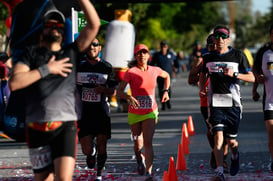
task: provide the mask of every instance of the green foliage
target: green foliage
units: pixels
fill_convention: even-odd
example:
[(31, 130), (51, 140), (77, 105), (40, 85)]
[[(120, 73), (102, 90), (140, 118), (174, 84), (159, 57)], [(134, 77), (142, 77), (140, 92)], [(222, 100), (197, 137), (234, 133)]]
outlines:
[[(144, 31), (137, 31), (137, 34), (139, 34), (139, 37), (143, 37), (143, 43), (147, 44), (147, 46), (151, 47), (155, 47), (158, 43), (158, 41), (156, 42), (150, 41), (152, 40), (159, 40), (166, 39), (167, 37), (167, 32), (163, 30), (161, 23), (158, 19), (151, 19), (153, 18), (149, 19), (148, 18), (147, 23), (146, 30)], [(148, 37), (150, 38), (147, 38)]]
[[(158, 48), (160, 41), (164, 39), (170, 42), (170, 46), (175, 50), (181, 50), (181, 49), (190, 51), (192, 47), (192, 43), (196, 40), (204, 41), (206, 38), (210, 30), (215, 26), (215, 22), (223, 19), (219, 13), (219, 3), (167, 3), (169, 4), (161, 3), (155, 3), (150, 5), (146, 14), (146, 19), (142, 19), (142, 25), (136, 24), (133, 23), (136, 27), (138, 35), (136, 40), (145, 42), (153, 48)], [(138, 15), (137, 11), (132, 13), (134, 16)]]
[(9, 16), (9, 12), (7, 7), (2, 3), (0, 3), (0, 34), (5, 35), (7, 30), (6, 26), (5, 25), (6, 18)]
[[(136, 43), (145, 43), (152, 49), (158, 49), (160, 40), (167, 40), (169, 44), (175, 51), (182, 50), (186, 52), (191, 52), (193, 41), (199, 40), (204, 46), (207, 37), (215, 25), (220, 24), (224, 24), (229, 25), (234, 22), (236, 34), (235, 46), (254, 46), (257, 42), (261, 43), (269, 41), (268, 33), (268, 29), (272, 22), (273, 16), (273, 7), (272, 5), (270, 13), (262, 16), (258, 14), (254, 15), (250, 13), (253, 0), (245, 0), (243, 1), (214, 1), (210, 2), (196, 1), (191, 1), (175, 3), (140, 3), (136, 4), (120, 3), (100, 3), (94, 4), (97, 10), (101, 19), (108, 21), (114, 20), (114, 13), (115, 9), (127, 9), (131, 10), (132, 14), (131, 22), (134, 26), (136, 31)], [(5, 21), (9, 14), (8, 10), (4, 4), (0, 2), (0, 34), (6, 34), (7, 29), (5, 25)], [(106, 25), (100, 27), (100, 32), (98, 36), (103, 44), (107, 26)], [(232, 3), (234, 7), (231, 12), (230, 6)], [(228, 14), (232, 12), (232, 17)]]

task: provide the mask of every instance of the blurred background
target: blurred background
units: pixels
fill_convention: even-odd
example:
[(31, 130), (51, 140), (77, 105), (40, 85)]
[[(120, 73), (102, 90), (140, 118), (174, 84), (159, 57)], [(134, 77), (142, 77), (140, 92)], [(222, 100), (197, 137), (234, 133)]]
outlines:
[[(146, 43), (151, 50), (155, 50), (159, 49), (160, 40), (165, 40), (169, 42), (169, 46), (174, 52), (183, 51), (185, 55), (189, 54), (197, 40), (203, 46), (205, 46), (205, 42), (208, 35), (212, 30), (215, 25), (220, 24), (228, 25), (232, 31), (232, 46), (238, 48), (246, 47), (255, 55), (257, 49), (269, 40), (268, 30), (273, 18), (273, 11), (272, 0), (245, 0), (223, 1), (194, 1), (196, 0), (182, 2), (164, 3), (154, 2), (156, 3), (107, 3), (103, 1), (93, 1), (101, 19), (109, 22), (115, 19), (114, 14), (115, 9), (128, 9), (132, 12), (132, 16), (130, 22), (134, 25), (136, 34), (135, 43)], [(4, 1), (0, 1), (0, 52), (7, 50), (7, 45), (6, 40), (8, 36), (10, 23), (8, 19), (9, 15), (9, 11)], [(99, 35), (103, 41), (105, 36), (107, 24), (102, 26)]]

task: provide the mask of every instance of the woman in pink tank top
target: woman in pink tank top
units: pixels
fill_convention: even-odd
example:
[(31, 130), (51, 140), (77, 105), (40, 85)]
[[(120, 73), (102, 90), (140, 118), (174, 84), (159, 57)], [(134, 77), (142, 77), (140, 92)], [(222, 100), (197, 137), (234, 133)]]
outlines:
[[(134, 56), (135, 60), (129, 62), (129, 70), (125, 74), (120, 84), (117, 92), (117, 96), (128, 101), (129, 105), (128, 114), (128, 124), (130, 125), (133, 139), (134, 143), (134, 151), (136, 156), (137, 164), (137, 170), (140, 175), (144, 175), (146, 170), (147, 181), (153, 180), (152, 173), (152, 167), (154, 155), (152, 143), (154, 133), (156, 124), (158, 119), (158, 109), (155, 97), (155, 93), (156, 83), (157, 77), (161, 77), (165, 79), (165, 85), (164, 94), (161, 102), (165, 102), (169, 100), (168, 91), (170, 84), (170, 79), (169, 74), (165, 71), (158, 67), (151, 66), (147, 65), (150, 58), (149, 50), (147, 46), (143, 44), (138, 44), (134, 49)], [(127, 85), (128, 83), (131, 89), (132, 95), (128, 95), (124, 91)], [(145, 153), (143, 155), (142, 153), (143, 144), (145, 149)]]

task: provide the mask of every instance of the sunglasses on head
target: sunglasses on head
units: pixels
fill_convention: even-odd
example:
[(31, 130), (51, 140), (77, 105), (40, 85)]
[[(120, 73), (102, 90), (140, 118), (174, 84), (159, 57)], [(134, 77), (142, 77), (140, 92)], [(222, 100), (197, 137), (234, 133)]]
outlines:
[(64, 28), (64, 24), (63, 23), (51, 22), (46, 22), (44, 25), (45, 28)]
[(218, 34), (214, 35), (214, 38), (218, 40), (221, 36), (222, 39), (226, 39), (230, 37), (229, 36), (225, 34)]
[(92, 42), (91, 45), (95, 47), (99, 46), (100, 44), (97, 42)]

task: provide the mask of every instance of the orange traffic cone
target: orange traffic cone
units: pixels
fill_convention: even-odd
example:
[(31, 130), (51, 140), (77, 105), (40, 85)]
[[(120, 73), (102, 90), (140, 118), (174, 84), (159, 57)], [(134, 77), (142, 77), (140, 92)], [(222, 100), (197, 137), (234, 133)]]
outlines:
[(186, 137), (186, 132), (183, 132), (182, 137), (182, 141), (183, 153), (185, 154), (189, 154), (189, 147), (188, 146), (189, 142), (187, 138)]
[(184, 145), (180, 144), (179, 143), (178, 148), (177, 160), (176, 165), (176, 170), (184, 170), (188, 169), (186, 167), (186, 162), (183, 150), (183, 146)]
[(164, 171), (163, 177), (163, 181), (169, 181), (169, 176), (167, 171)]
[(8, 139), (12, 139), (4, 133), (0, 133), (0, 136), (5, 138)]
[(175, 167), (174, 158), (172, 157), (170, 157), (169, 166), (168, 175), (169, 181), (178, 181), (177, 175)]
[(182, 138), (184, 134), (184, 139), (186, 139), (187, 143), (190, 144), (188, 132), (186, 123), (183, 123), (183, 125), (181, 137), (181, 144), (183, 144), (183, 139)]
[(188, 119), (188, 134), (191, 135), (195, 135), (194, 127), (192, 117), (193, 116), (189, 116)]

